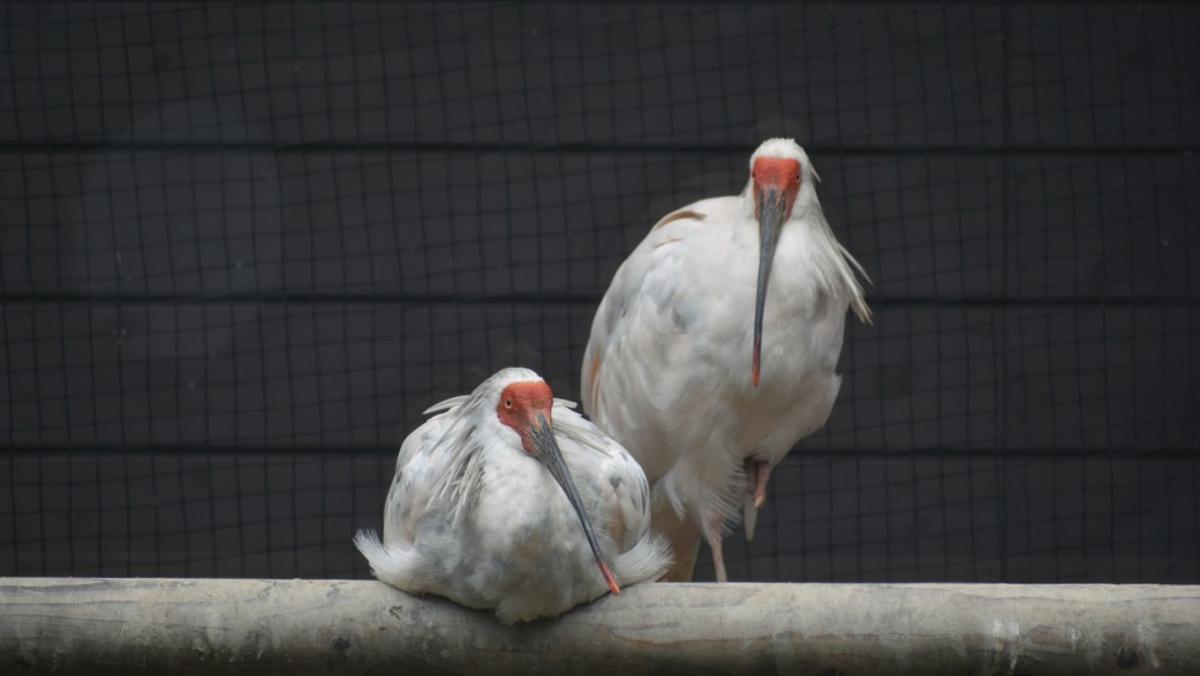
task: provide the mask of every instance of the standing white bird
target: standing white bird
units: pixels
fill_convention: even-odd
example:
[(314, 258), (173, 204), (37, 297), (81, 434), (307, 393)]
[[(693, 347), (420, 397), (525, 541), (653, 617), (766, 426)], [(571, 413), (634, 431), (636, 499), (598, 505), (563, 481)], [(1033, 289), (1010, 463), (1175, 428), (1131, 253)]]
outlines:
[(742, 194), (701, 200), (664, 216), (619, 268), (596, 313), (581, 371), (583, 407), (600, 428), (615, 438), (638, 459), (652, 485), (653, 527), (670, 538), (676, 559), (668, 580), (691, 580), (701, 535), (710, 544), (718, 580), (727, 580), (721, 545), (723, 534), (743, 506), (747, 539), (751, 539), (772, 469), (798, 441), (820, 428), (828, 419), (842, 379), (836, 371), (848, 305), (867, 324), (871, 316), (854, 271), (867, 275), (834, 235), (824, 215), (813, 183), (818, 177), (803, 149), (791, 139), (767, 139), (750, 157), (750, 176)]
[(550, 387), (532, 370), (506, 367), (483, 382), (472, 394), (452, 398), (430, 408), (425, 413), (440, 412), (411, 433), (402, 444), (385, 506), (383, 543), (373, 531), (359, 531), (354, 540), (378, 579), (408, 592), (438, 594), (470, 607), (492, 609), (505, 624), (555, 615), (621, 587), (657, 577), (670, 565), (669, 547), (649, 530), (649, 484), (637, 463), (622, 447), (573, 410), (574, 403), (553, 398)]

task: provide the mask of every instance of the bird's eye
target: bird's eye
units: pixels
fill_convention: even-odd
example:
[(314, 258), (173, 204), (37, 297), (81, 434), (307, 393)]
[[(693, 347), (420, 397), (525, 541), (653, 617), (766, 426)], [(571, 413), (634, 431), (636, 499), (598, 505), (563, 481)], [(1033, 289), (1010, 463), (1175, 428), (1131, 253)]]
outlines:
[(513, 405), (513, 403), (511, 399), (505, 399), (504, 401), (504, 405), (506, 409), (511, 409)]

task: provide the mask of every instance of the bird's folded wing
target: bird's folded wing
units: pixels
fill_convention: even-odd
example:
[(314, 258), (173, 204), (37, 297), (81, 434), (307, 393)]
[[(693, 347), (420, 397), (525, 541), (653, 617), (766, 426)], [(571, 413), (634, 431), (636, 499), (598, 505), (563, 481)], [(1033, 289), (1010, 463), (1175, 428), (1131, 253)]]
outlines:
[(704, 200), (672, 212), (659, 221), (617, 271), (594, 317), (581, 371), (581, 394), (585, 412), (595, 418), (602, 394), (600, 382), (608, 352), (614, 343), (626, 339), (631, 328), (636, 328), (637, 317), (644, 316), (639, 310), (648, 310), (653, 314), (670, 305), (669, 300), (675, 296), (677, 288), (688, 283), (688, 277), (684, 275), (686, 250), (672, 245), (686, 241), (690, 230), (704, 225), (715, 200)]

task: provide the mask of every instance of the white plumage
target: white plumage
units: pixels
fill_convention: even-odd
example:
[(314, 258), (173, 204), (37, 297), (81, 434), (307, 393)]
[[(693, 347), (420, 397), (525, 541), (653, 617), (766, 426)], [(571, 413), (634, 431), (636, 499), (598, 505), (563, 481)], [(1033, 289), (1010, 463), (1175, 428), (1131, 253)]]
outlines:
[[(436, 414), (406, 438), (398, 454), (396, 472), (385, 505), (383, 542), (371, 531), (360, 531), (354, 541), (380, 580), (406, 591), (442, 595), (466, 606), (492, 609), (506, 623), (556, 615), (619, 588), (606, 582), (607, 568), (625, 586), (660, 576), (671, 562), (667, 544), (649, 531), (649, 489), (644, 473), (626, 450), (572, 410), (574, 403), (553, 398), (541, 377), (529, 369), (506, 368), (486, 380), (470, 395), (452, 398), (425, 411)], [(567, 480), (554, 476), (551, 446), (561, 449)], [(593, 551), (583, 529), (593, 526), (598, 550)], [(576, 489), (583, 514), (577, 513), (568, 494)]]
[(623, 444), (642, 466), (653, 486), (653, 526), (670, 537), (677, 560), (668, 579), (690, 579), (701, 534), (712, 546), (718, 579), (726, 579), (720, 539), (743, 507), (747, 537), (751, 537), (770, 471), (798, 441), (821, 427), (828, 418), (842, 380), (835, 370), (842, 343), (845, 315), (849, 305), (865, 323), (871, 320), (855, 271), (863, 271), (832, 234), (813, 185), (818, 178), (802, 148), (790, 139), (769, 139), (750, 158), (751, 177), (740, 195), (699, 200), (662, 218), (618, 270), (595, 315), (582, 367), (583, 407), (600, 428)]

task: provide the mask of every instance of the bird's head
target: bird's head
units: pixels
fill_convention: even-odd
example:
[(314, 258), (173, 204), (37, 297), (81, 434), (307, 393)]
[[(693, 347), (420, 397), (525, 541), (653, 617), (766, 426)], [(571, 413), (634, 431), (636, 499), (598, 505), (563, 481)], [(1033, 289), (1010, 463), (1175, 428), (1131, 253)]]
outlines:
[(519, 438), (523, 452), (538, 460), (558, 483), (578, 517), (599, 569), (613, 594), (620, 594), (620, 588), (604, 558), (594, 531), (570, 472), (565, 463), (553, 428), (552, 415), (554, 399), (549, 385), (537, 376), (533, 379), (518, 379), (502, 384), (497, 400), (495, 410), (500, 423), (514, 431)]
[(816, 195), (811, 183), (815, 174), (803, 149), (792, 139), (772, 138), (762, 143), (750, 158), (750, 177), (748, 190), (753, 199), (755, 219), (759, 222), (760, 246), (753, 334), (752, 383), (756, 388), (760, 383), (761, 343), (764, 308), (773, 259), (783, 225), (792, 216), (799, 194), (805, 201)]

